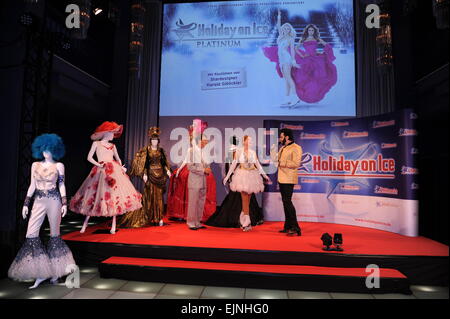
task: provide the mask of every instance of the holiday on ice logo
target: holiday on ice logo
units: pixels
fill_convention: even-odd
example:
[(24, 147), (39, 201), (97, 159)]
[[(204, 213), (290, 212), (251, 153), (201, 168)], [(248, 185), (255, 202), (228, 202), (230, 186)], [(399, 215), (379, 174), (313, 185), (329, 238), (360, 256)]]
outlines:
[(377, 177), (384, 178), (389, 177), (393, 178), (395, 177), (391, 174), (386, 175), (386, 173), (391, 173), (395, 172), (395, 159), (389, 158), (384, 158), (382, 154), (380, 154), (374, 159), (366, 159), (348, 160), (342, 154), (339, 157), (329, 156), (325, 158), (317, 155), (312, 156), (312, 171), (317, 172), (330, 172), (326, 175), (331, 176), (341, 176), (346, 175), (353, 176), (357, 176), (365, 178), (372, 177)]

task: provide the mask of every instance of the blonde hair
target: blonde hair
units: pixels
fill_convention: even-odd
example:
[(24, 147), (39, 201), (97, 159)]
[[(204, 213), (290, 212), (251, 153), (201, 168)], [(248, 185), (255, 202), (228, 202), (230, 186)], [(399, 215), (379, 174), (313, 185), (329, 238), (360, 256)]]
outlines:
[[(280, 28), (279, 35), (278, 39), (288, 36), (292, 37), (295, 41), (296, 36), (296, 32), (292, 25), (291, 24), (286, 22)], [(288, 35), (284, 34), (282, 34), (282, 30), (287, 26), (290, 29)]]

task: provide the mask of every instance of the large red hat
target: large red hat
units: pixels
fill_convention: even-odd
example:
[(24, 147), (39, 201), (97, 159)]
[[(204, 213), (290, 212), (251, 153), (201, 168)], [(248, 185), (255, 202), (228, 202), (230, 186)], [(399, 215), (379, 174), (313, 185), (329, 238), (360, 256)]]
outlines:
[(95, 132), (91, 135), (91, 139), (94, 140), (98, 140), (102, 138), (105, 133), (110, 132), (114, 133), (114, 137), (116, 138), (120, 137), (123, 131), (123, 125), (120, 125), (114, 122), (105, 121), (105, 122), (100, 125), (100, 126), (96, 128)]

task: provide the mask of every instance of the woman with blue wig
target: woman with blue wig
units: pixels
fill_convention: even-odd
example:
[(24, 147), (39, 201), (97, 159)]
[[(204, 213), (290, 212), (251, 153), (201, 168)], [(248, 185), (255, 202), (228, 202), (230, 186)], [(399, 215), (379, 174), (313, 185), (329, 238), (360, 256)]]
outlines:
[[(64, 165), (57, 161), (65, 155), (65, 148), (62, 140), (57, 134), (44, 134), (37, 137), (32, 144), (32, 154), (35, 159), (40, 160), (33, 163), (31, 169), (31, 181), (22, 211), (23, 219), (27, 218), (32, 197), (34, 197), (34, 202), (32, 207), (27, 230), (26, 239), (9, 269), (8, 276), (13, 279), (21, 281), (28, 280), (35, 280), (35, 284), (29, 288), (35, 288), (42, 282), (50, 278), (52, 283), (57, 283), (59, 278), (68, 274), (74, 269), (75, 263), (71, 251), (60, 237), (60, 228), (61, 218), (65, 216), (67, 212), (66, 188), (64, 182)], [(47, 215), (50, 227), (50, 239), (46, 248), (38, 237), (40, 229)]]

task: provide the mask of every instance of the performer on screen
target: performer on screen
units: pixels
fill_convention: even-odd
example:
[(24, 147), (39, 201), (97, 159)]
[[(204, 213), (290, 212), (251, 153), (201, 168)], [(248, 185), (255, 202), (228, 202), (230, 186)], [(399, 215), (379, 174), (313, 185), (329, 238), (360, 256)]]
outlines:
[[(308, 24), (305, 28), (302, 34), (298, 45), (295, 45), (295, 34), (293, 38), (294, 44), (290, 44), (286, 37), (280, 39), (283, 33), (283, 27), (287, 30), (292, 27), (292, 32), (296, 32), (289, 23), (285, 23), (281, 28), (280, 34), (277, 40), (277, 46), (270, 46), (261, 48), (265, 55), (271, 61), (276, 63), (276, 69), (279, 76), (285, 79), (286, 82), (287, 94), (291, 94), (302, 101), (309, 103), (315, 103), (321, 101), (330, 90), (337, 83), (337, 70), (333, 62), (336, 59), (334, 55), (332, 46), (324, 41), (320, 36), (320, 32), (317, 26), (313, 24)], [(282, 105), (292, 108), (299, 107), (301, 103), (292, 103)], [(323, 46), (323, 53), (318, 52), (318, 45)], [(278, 14), (277, 27), (280, 23), (280, 13), (278, 10)], [(291, 60), (291, 67), (285, 62)], [(304, 50), (299, 48), (303, 46)], [(287, 46), (289, 50), (285, 49)]]
[(242, 230), (247, 231), (251, 230), (251, 223), (249, 207), (251, 195), (264, 191), (263, 177), (267, 182), (269, 179), (260, 164), (255, 151), (251, 149), (252, 141), (251, 136), (243, 136), (243, 147), (237, 150), (233, 162), (223, 182), (224, 186), (234, 172), (233, 178), (230, 184), (230, 189), (235, 192), (240, 192), (242, 201), (242, 208), (239, 219)]
[(279, 141), (282, 145), (278, 152), (275, 152), (274, 148), (271, 149), (271, 156), (272, 160), (278, 168), (278, 181), (284, 209), (285, 219), (284, 228), (279, 232), (286, 233), (290, 236), (294, 235), (301, 236), (301, 230), (297, 222), (296, 211), (292, 201), (293, 190), (295, 185), (298, 184), (298, 170), (301, 165), (302, 153), (302, 148), (294, 142), (293, 132), (289, 129), (281, 129), (279, 137)]
[(296, 92), (296, 88), (291, 71), (295, 68), (300, 68), (295, 59), (295, 45), (296, 31), (290, 23), (285, 23), (281, 26), (281, 13), (278, 8), (277, 25), (278, 35), (276, 47), (264, 47), (263, 50), (264, 54), (272, 61), (277, 62), (277, 70), (280, 76), (285, 79), (285, 93), (286, 99), (282, 106), (288, 107), (293, 106), (300, 102)]
[[(142, 195), (135, 189), (123, 167), (115, 146), (111, 141), (121, 136), (123, 127), (114, 122), (103, 122), (95, 131), (91, 136), (93, 142), (87, 158), (94, 166), (89, 175), (85, 180), (70, 202), (70, 208), (72, 211), (86, 216), (83, 226), (80, 232), (84, 233), (88, 225), (89, 218), (92, 216), (113, 218), (110, 233), (115, 235), (116, 229), (116, 216), (125, 214), (126, 212), (133, 211), (142, 207), (141, 200)], [(98, 161), (93, 158), (95, 153)]]
[[(224, 227), (237, 228), (241, 227), (240, 219), (240, 215), (242, 211), (242, 198), (241, 193), (234, 191), (230, 190), (220, 206), (214, 214), (206, 221), (206, 225), (217, 227)], [(262, 210), (259, 206), (254, 193), (252, 193), (250, 198), (249, 209), (249, 214), (252, 227), (264, 223)], [(225, 175), (227, 175), (231, 166), (230, 164), (236, 157), (237, 146), (238, 142), (236, 137), (234, 135), (232, 141), (232, 146), (230, 147), (228, 159), (225, 164)], [(232, 174), (229, 179), (231, 182), (234, 174)]]
[[(314, 103), (323, 99), (326, 94), (337, 82), (337, 73), (336, 66), (332, 63), (335, 59), (332, 47), (321, 38), (319, 30), (317, 26), (313, 24), (309, 24), (305, 28), (303, 33), (299, 41), (299, 47), (303, 45), (304, 51), (296, 46), (295, 50), (297, 54), (296, 58), (301, 67), (297, 69), (293, 70), (293, 76), (297, 93), (301, 100), (310, 103)], [(319, 44), (323, 46), (323, 53), (318, 53), (318, 48)]]

